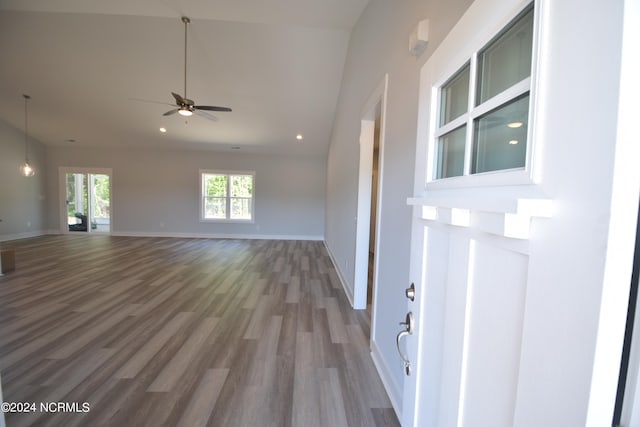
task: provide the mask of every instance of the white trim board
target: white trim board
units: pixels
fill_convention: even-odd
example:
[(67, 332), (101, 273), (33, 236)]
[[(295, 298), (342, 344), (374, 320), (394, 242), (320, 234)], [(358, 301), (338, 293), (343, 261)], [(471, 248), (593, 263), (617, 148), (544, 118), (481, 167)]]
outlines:
[(329, 256), (342, 286), (346, 296), (352, 308), (354, 306), (354, 302), (353, 293), (349, 288), (342, 272), (340, 269), (338, 264), (325, 239), (323, 242)]
[(387, 365), (382, 361), (384, 360), (377, 345), (374, 341), (371, 341), (371, 352), (370, 354), (380, 378), (386, 391), (398, 419), (402, 420), (402, 395), (401, 390), (393, 380), (393, 378)]
[(324, 236), (316, 235), (263, 235), (253, 234), (249, 235), (241, 234), (227, 234), (181, 233), (159, 232), (126, 232), (98, 233), (62, 233), (58, 230), (41, 230), (41, 231), (0, 236), (0, 242), (16, 240), (27, 238), (39, 237), (46, 235), (62, 235), (62, 234), (74, 236), (105, 236), (134, 237), (154, 237), (177, 238), (200, 238), (223, 239), (248, 239), (253, 240), (257, 239), (272, 240), (289, 240), (324, 241)]
[[(113, 232), (109, 235), (123, 237), (154, 237), (177, 238), (199, 238), (222, 239), (243, 239), (254, 240), (258, 239), (271, 240), (296, 240), (319, 241), (323, 241), (325, 236), (311, 235), (271, 235), (249, 234), (232, 234), (218, 233), (214, 234), (198, 233), (183, 233), (161, 232), (140, 232), (124, 231), (122, 232)], [(98, 235), (98, 233), (94, 233), (91, 235)]]
[(52, 234), (47, 230), (38, 230), (36, 231), (32, 231), (20, 233), (10, 234), (4, 235), (0, 235), (0, 242), (3, 242), (23, 239), (37, 237), (49, 234)]

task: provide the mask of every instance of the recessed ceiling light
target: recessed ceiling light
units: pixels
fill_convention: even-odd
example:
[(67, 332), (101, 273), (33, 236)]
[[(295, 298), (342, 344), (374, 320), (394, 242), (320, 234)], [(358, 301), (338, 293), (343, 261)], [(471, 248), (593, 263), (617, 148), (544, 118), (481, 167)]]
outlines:
[(517, 140), (510, 140), (508, 143), (511, 145), (516, 145), (520, 142)]
[(516, 122), (512, 122), (506, 125), (510, 128), (519, 128), (523, 126), (523, 122), (517, 121)]
[(296, 137), (297, 140), (299, 141), (303, 139), (303, 135), (301, 134), (297, 134)]
[(163, 127), (160, 127), (159, 130), (161, 133), (166, 133), (167, 131), (167, 129)]

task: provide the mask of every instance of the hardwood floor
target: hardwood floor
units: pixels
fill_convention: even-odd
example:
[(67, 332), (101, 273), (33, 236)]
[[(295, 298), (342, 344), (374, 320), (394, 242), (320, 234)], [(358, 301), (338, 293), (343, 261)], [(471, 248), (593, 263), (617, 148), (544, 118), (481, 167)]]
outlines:
[[(365, 312), (350, 309), (322, 242), (292, 241), (137, 238), (104, 236), (49, 236), (12, 242), (16, 252), (16, 270), (0, 278), (0, 367), (4, 402), (32, 402), (38, 405), (35, 412), (6, 414), (7, 426), (39, 425), (52, 426), (136, 425), (151, 426), (398, 426), (398, 422), (368, 353), (369, 320)], [(41, 412), (40, 402), (76, 402), (78, 411)]]

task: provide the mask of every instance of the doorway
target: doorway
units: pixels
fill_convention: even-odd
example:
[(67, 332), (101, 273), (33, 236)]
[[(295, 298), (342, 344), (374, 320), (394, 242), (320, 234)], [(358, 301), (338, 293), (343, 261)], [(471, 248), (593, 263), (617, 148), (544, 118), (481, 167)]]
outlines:
[(377, 230), (378, 194), (379, 183), (380, 133), (380, 115), (378, 110), (374, 123), (373, 154), (372, 174), (371, 185), (371, 196), (370, 223), (369, 244), (368, 272), (367, 285), (367, 306), (366, 311), (370, 318), (371, 315), (371, 308), (373, 300), (373, 281), (375, 273), (375, 246)]
[(386, 76), (367, 101), (361, 117), (360, 148), (356, 234), (354, 287), (353, 302), (354, 309), (366, 310), (371, 322), (371, 338), (375, 333), (376, 289), (378, 262), (379, 228), (379, 215), (382, 196), (382, 190), (381, 186), (384, 160), (384, 133), (386, 94), (388, 77)]
[(111, 233), (111, 169), (85, 169), (61, 168), (60, 172), (61, 218), (61, 232), (66, 233)]

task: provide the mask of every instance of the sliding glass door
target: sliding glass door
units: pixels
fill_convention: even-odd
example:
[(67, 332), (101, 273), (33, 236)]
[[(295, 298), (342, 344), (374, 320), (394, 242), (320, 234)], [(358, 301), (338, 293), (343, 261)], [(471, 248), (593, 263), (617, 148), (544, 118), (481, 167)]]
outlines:
[(62, 213), (61, 224), (63, 232), (74, 233), (109, 233), (111, 229), (111, 171), (106, 169), (86, 169), (60, 168), (62, 202), (61, 204), (64, 209)]

